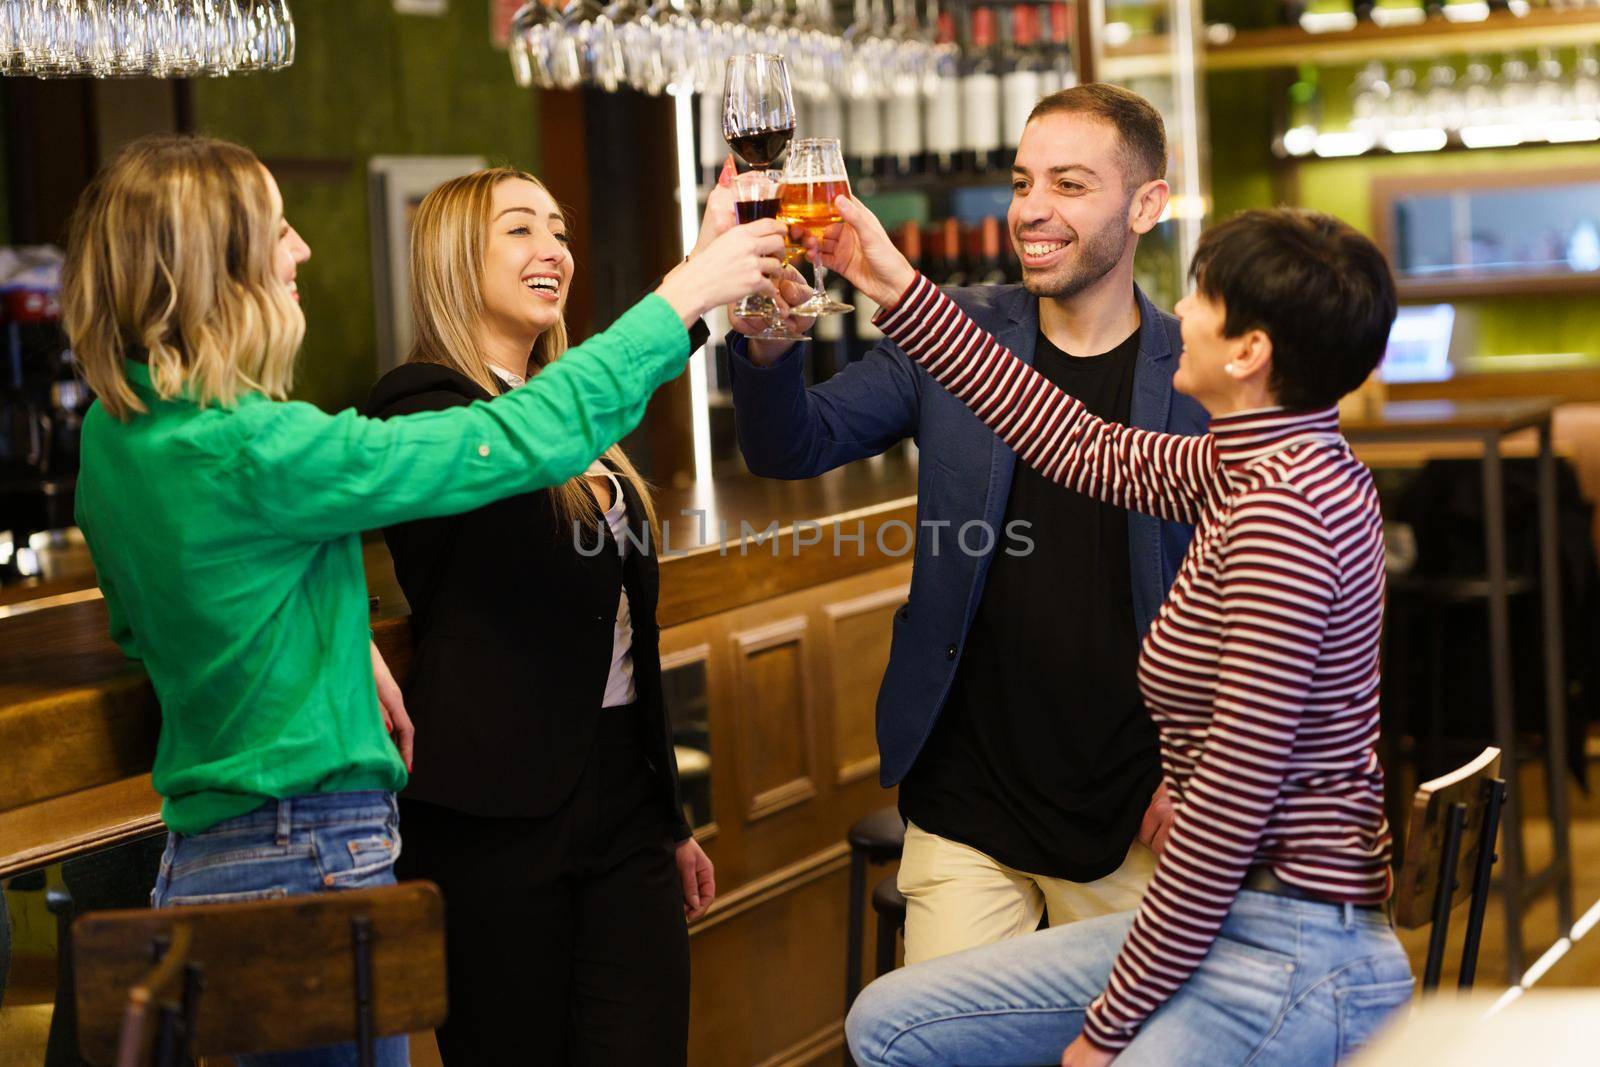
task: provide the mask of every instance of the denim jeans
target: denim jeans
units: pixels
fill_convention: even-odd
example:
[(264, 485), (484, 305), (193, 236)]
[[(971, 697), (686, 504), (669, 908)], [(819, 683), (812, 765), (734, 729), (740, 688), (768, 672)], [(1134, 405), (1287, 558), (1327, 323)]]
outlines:
[[(233, 903), (394, 884), (393, 865), (400, 848), (397, 807), (393, 793), (369, 791), (313, 795), (270, 802), (254, 811), (220, 823), (197, 835), (170, 833), (151, 902), (157, 908), (212, 903)], [(238, 1067), (353, 1067), (358, 1062), (354, 1042), (297, 1052), (237, 1056)], [(409, 1067), (408, 1037), (397, 1035), (377, 1040), (378, 1067)]]
[[(1412, 997), (1413, 980), (1407, 958), (1382, 913), (1243, 890), (1239, 895), (1210, 951), (1188, 981), (1152, 1015), (1116, 1059), (1114, 1067), (1233, 1067), (1325, 1067), (1351, 1054)], [(864, 990), (847, 1019), (848, 1043), (860, 1067), (1054, 1065), (1082, 1027), (1085, 1010), (1104, 988), (1134, 915), (1129, 912), (1082, 921), (948, 956), (886, 975)]]

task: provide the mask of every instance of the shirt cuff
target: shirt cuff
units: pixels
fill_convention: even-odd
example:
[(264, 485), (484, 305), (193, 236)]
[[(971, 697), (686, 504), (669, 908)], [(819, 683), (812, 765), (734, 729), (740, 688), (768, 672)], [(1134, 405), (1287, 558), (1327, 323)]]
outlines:
[(872, 321), (884, 334), (893, 337), (896, 330), (918, 320), (930, 305), (938, 290), (931, 280), (919, 272), (894, 304), (892, 309), (881, 308), (874, 316)]
[(803, 342), (794, 342), (779, 358), (768, 364), (762, 365), (756, 363), (749, 358), (748, 349), (749, 338), (736, 331), (730, 331), (725, 339), (734, 373), (767, 374), (775, 372), (802, 358)]

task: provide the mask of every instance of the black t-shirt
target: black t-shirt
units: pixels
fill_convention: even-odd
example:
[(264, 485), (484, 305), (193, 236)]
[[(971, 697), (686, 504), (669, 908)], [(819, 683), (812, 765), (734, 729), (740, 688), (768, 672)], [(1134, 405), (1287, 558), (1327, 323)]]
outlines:
[[(1002, 529), (1021, 519), (1034, 546), (1026, 555), (1007, 554), (1018, 542), (1001, 536), (947, 701), (900, 793), (900, 810), (923, 830), (972, 846), (1015, 870), (1087, 883), (1119, 868), (1160, 778), (1157, 735), (1137, 689), (1138, 634), (1133, 610), (1126, 511), (1056, 485), (1019, 460), (1015, 469)], [(1040, 333), (1033, 366), (1101, 418), (1128, 423), (1138, 347), (1137, 331), (1109, 353), (1077, 359), (1060, 351)]]

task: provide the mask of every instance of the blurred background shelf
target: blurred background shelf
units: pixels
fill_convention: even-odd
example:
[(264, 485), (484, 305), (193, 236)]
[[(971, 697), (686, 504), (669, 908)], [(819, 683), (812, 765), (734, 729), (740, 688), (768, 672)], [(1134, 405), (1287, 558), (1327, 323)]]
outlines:
[(1366, 22), (1349, 31), (1313, 34), (1296, 27), (1241, 31), (1229, 43), (1207, 46), (1204, 63), (1209, 70), (1239, 70), (1290, 67), (1305, 63), (1328, 65), (1379, 60), (1432, 58), (1442, 52), (1505, 51), (1546, 46), (1564, 47), (1600, 41), (1600, 11), (1591, 10), (1538, 10), (1521, 17), (1500, 13), (1479, 22), (1457, 23), (1437, 17), (1415, 26), (1382, 28)]

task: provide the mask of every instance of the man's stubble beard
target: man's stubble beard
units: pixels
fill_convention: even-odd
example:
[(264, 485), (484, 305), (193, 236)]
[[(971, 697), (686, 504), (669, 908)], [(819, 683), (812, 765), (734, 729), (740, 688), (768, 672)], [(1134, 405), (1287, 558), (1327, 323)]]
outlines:
[(1079, 256), (1065, 277), (1053, 276), (1047, 278), (1024, 269), (1024, 287), (1031, 295), (1042, 298), (1065, 299), (1076, 295), (1099, 281), (1114, 269), (1120, 261), (1128, 238), (1126, 204), (1124, 210), (1091, 236), (1087, 242), (1079, 241)]

